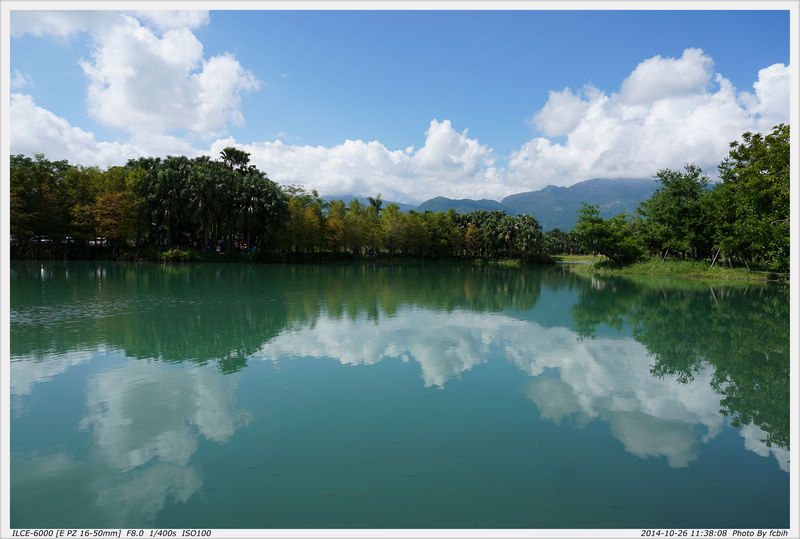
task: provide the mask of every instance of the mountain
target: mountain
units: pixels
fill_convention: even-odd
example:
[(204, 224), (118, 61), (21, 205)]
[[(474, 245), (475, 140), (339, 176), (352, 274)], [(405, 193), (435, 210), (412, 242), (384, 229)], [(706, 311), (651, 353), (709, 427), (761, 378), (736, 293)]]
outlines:
[[(500, 202), (494, 200), (452, 199), (440, 196), (428, 200), (417, 206), (395, 202), (403, 213), (413, 209), (418, 212), (431, 211), (446, 211), (453, 207), (457, 212), (465, 213), (480, 209), (488, 211), (502, 210), (511, 215), (526, 214), (534, 216), (545, 231), (557, 228), (568, 232), (576, 223), (576, 213), (584, 201), (598, 206), (602, 217), (607, 218), (623, 212), (633, 213), (641, 202), (650, 197), (657, 184), (656, 179), (606, 179), (596, 178), (577, 183), (569, 187), (559, 187), (550, 185), (540, 190), (514, 194), (506, 197)], [(348, 203), (354, 198), (358, 198), (364, 205), (368, 204), (367, 198), (353, 195), (323, 196), (326, 201), (337, 199)], [(384, 208), (392, 201), (383, 201)]]
[(633, 213), (641, 202), (649, 198), (656, 186), (655, 179), (602, 179), (598, 178), (580, 182), (568, 187), (559, 187), (550, 185), (538, 191), (525, 192), (511, 195), (498, 202), (493, 200), (451, 199), (444, 197), (435, 197), (414, 208), (418, 213), (426, 210), (437, 211), (446, 211), (452, 207), (458, 212), (468, 212), (480, 209), (489, 211), (502, 210), (511, 215), (528, 214), (534, 216), (545, 231), (557, 228), (568, 232), (576, 222), (576, 213), (584, 201), (598, 206), (602, 217), (607, 218), (623, 212)]
[(485, 199), (478, 200), (466, 199), (451, 199), (439, 196), (429, 200), (416, 207), (414, 211), (423, 212), (429, 210), (434, 212), (443, 211), (445, 212), (452, 208), (459, 212), (467, 213), (476, 210), (481, 209), (489, 211), (496, 210), (503, 210), (502, 205), (497, 201)]
[(633, 213), (641, 202), (650, 197), (657, 184), (656, 179), (591, 179), (566, 187), (547, 186), (541, 190), (511, 195), (503, 199), (500, 204), (507, 213), (514, 214), (526, 213), (535, 216), (545, 231), (557, 228), (566, 231), (570, 230), (576, 221), (576, 213), (584, 201), (598, 206), (602, 217), (607, 218), (623, 212)]

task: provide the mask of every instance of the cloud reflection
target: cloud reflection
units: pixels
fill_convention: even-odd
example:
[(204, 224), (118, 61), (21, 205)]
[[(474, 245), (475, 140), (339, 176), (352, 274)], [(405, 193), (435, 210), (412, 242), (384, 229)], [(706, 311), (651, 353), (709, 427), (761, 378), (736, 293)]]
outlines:
[[(725, 420), (721, 412), (721, 397), (712, 387), (713, 368), (706, 366), (699, 370), (690, 384), (679, 383), (669, 377), (654, 377), (651, 372), (653, 358), (645, 346), (631, 338), (610, 338), (584, 339), (567, 328), (548, 328), (504, 315), (458, 310), (443, 312), (413, 308), (402, 310), (378, 323), (365, 317), (346, 319), (321, 316), (312, 327), (299, 326), (270, 340), (254, 357), (274, 361), (294, 357), (331, 357), (346, 365), (370, 365), (389, 357), (418, 363), (425, 386), (442, 388), (451, 380), (485, 362), (492, 356), (501, 356), (534, 378), (527, 389), (527, 396), (537, 406), (541, 417), (558, 423), (570, 417), (579, 424), (598, 419), (609, 423), (612, 433), (630, 453), (641, 458), (665, 458), (670, 467), (685, 467), (698, 458), (700, 444), (709, 442), (721, 432)], [(742, 431), (747, 449), (761, 455), (773, 454), (783, 470), (788, 458), (775, 448), (769, 448), (761, 440), (765, 435), (751, 429)]]
[(235, 408), (235, 392), (239, 379), (238, 375), (225, 376), (209, 366), (189, 369), (175, 368), (163, 363), (134, 361), (116, 369), (99, 372), (89, 379), (87, 393), (87, 415), (79, 425), (92, 433), (97, 449), (111, 466), (125, 471), (140, 466), (154, 458), (181, 466), (186, 465), (197, 448), (199, 435), (216, 442), (223, 442), (230, 438), (237, 428), (247, 424), (249, 415)]
[[(203, 482), (202, 472), (190, 462), (202, 438), (223, 444), (232, 437), (237, 429), (249, 424), (250, 414), (235, 407), (240, 374), (225, 375), (212, 366), (187, 368), (164, 363), (133, 360), (117, 367), (92, 373), (87, 379), (86, 412), (78, 427), (89, 432), (94, 442), (89, 454), (83, 459), (62, 452), (25, 454), (18, 452), (12, 458), (14, 493), (22, 499), (40, 497), (42, 491), (53, 491), (54, 506), (70, 505), (79, 508), (94, 508), (87, 514), (58, 514), (47, 517), (58, 519), (50, 524), (61, 528), (74, 517), (84, 526), (107, 527), (142, 524), (155, 518), (168, 501), (184, 503), (199, 490)], [(70, 486), (68, 496), (53, 490), (54, 485)]]

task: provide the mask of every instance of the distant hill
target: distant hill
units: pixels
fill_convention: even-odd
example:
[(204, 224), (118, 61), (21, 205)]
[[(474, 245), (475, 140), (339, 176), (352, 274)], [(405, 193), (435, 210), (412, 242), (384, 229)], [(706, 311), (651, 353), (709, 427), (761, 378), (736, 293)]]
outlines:
[(640, 203), (650, 197), (657, 184), (656, 179), (591, 179), (566, 187), (547, 186), (541, 190), (510, 195), (502, 200), (501, 204), (507, 213), (514, 214), (526, 213), (535, 216), (545, 231), (557, 228), (566, 231), (570, 230), (576, 221), (576, 213), (583, 201), (599, 206), (601, 217), (608, 218), (624, 211), (633, 213)]
[[(545, 232), (557, 228), (568, 232), (576, 223), (576, 213), (584, 201), (598, 206), (602, 217), (607, 218), (623, 212), (633, 213), (641, 202), (649, 198), (657, 184), (656, 179), (605, 179), (597, 178), (580, 182), (568, 187), (548, 186), (540, 190), (520, 193), (508, 196), (499, 202), (494, 200), (452, 199), (439, 196), (426, 201), (417, 206), (395, 202), (403, 213), (413, 209), (418, 212), (431, 211), (446, 211), (453, 207), (457, 212), (465, 213), (480, 209), (488, 211), (501, 210), (513, 215), (525, 214), (534, 215)], [(351, 195), (323, 196), (324, 201), (341, 200), (348, 204), (353, 198), (358, 198), (364, 205), (368, 204), (367, 197)], [(383, 200), (383, 208), (392, 202)]]
[(439, 196), (429, 200), (416, 207), (414, 211), (421, 212), (429, 210), (435, 212), (442, 211), (447, 212), (450, 208), (454, 208), (459, 213), (463, 212), (466, 213), (476, 210), (481, 209), (489, 211), (496, 210), (504, 210), (505, 208), (497, 201), (486, 199), (477, 200), (467, 199), (451, 199)]

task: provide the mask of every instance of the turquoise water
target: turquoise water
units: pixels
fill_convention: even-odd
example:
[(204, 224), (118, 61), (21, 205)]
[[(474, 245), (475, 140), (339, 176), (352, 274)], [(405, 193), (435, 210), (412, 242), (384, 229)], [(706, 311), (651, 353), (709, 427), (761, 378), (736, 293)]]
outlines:
[(441, 265), (186, 265), (14, 262), (11, 267), (11, 527), (282, 528), (783, 528), (789, 527), (789, 299), (785, 288), (587, 278), (557, 268), (507, 269)]

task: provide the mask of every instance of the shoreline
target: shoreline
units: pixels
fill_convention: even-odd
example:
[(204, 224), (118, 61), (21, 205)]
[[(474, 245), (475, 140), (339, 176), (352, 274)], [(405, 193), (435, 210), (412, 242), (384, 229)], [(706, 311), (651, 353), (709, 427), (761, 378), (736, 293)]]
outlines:
[(622, 266), (609, 266), (605, 257), (589, 255), (560, 255), (542, 256), (528, 260), (505, 257), (492, 258), (484, 257), (438, 257), (406, 255), (382, 255), (374, 258), (369, 255), (340, 252), (292, 253), (280, 251), (258, 252), (254, 253), (201, 251), (191, 248), (160, 251), (155, 249), (134, 249), (113, 253), (110, 248), (94, 249), (89, 251), (55, 247), (55, 249), (42, 249), (25, 253), (12, 253), (11, 260), (134, 262), (185, 263), (323, 264), (328, 263), (449, 263), (466, 264), (483, 267), (521, 268), (531, 266), (560, 266), (575, 274), (588, 275), (645, 278), (674, 278), (695, 281), (721, 281), (728, 282), (787, 284), (791, 274), (765, 270), (749, 270), (745, 268), (717, 265), (711, 269), (710, 262), (671, 260), (662, 261), (656, 257)]
[(731, 282), (784, 284), (789, 282), (790, 274), (765, 270), (749, 270), (745, 268), (737, 267), (732, 268), (719, 265), (711, 268), (710, 262), (666, 260), (662, 262), (659, 258), (652, 258), (619, 267), (610, 267), (604, 264), (604, 257), (594, 257), (590, 255), (563, 255), (554, 257), (556, 262), (568, 267), (571, 272), (578, 274), (629, 277), (677, 278), (695, 281), (723, 281), (727, 283)]

